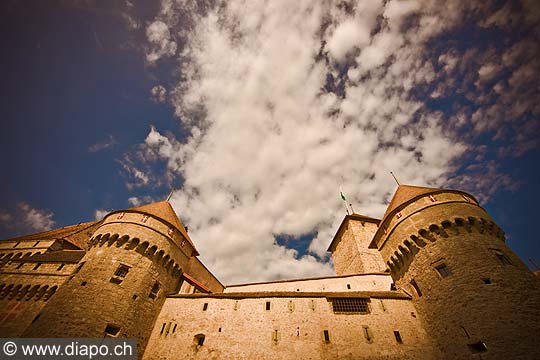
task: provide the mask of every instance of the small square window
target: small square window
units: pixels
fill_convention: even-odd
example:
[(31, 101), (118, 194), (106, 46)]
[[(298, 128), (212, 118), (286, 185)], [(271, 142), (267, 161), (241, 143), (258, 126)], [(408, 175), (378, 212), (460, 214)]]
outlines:
[(33, 269), (34, 270), (40, 269), (38, 268), (43, 264), (39, 263), (35, 265)]
[(265, 309), (268, 311), (271, 309), (271, 304), (269, 300), (268, 302), (267, 300)]
[(421, 297), (422, 295), (422, 293), (418, 285), (414, 279), (413, 278), (410, 282), (410, 283), (414, 289), (418, 297)]
[(155, 282), (150, 292), (149, 296), (151, 299), (155, 299), (156, 298), (158, 294), (160, 289), (160, 285), (159, 282)]
[(323, 330), (323, 335), (324, 341), (325, 343), (329, 343), (330, 341), (329, 331), (327, 330)]
[(396, 340), (399, 344), (402, 344), (403, 342), (401, 335), (399, 331), (394, 331), (394, 335)]
[(120, 264), (114, 274), (114, 276), (116, 276), (122, 278), (123, 278), (128, 274), (130, 267), (126, 265), (122, 264)]
[(114, 337), (117, 336), (120, 330), (120, 327), (115, 325), (109, 324), (106, 325), (105, 332), (106, 336), (110, 336)]
[(347, 284), (347, 289), (351, 289), (351, 285), (349, 284)]
[(203, 306), (203, 311), (207, 311), (208, 307), (208, 303), (204, 303)]
[(482, 280), (484, 284), (492, 284), (492, 282), (490, 278), (483, 278)]
[(449, 268), (446, 264), (443, 263), (438, 265), (435, 268), (438, 272), (441, 277), (444, 278), (448, 277), (448, 276), (452, 275), (452, 274)]
[(194, 339), (197, 346), (202, 346), (204, 344), (205, 336), (204, 334), (199, 334), (195, 335)]
[(471, 352), (476, 353), (480, 353), (485, 352), (488, 350), (486, 345), (485, 343), (480, 341), (480, 342), (473, 343), (471, 344), (467, 344), (467, 345), (471, 351)]
[(505, 253), (498, 249), (490, 249), (502, 265), (512, 265), (512, 263), (510, 259)]
[(371, 331), (369, 327), (364, 325), (363, 327), (362, 325), (363, 330), (363, 334), (368, 343), (372, 343), (373, 341), (373, 337)]

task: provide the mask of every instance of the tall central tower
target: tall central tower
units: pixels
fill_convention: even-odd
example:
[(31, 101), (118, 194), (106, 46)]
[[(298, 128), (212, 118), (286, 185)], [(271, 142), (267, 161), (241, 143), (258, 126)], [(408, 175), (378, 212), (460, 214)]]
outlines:
[(435, 340), (447, 359), (540, 359), (540, 352), (537, 345), (537, 338), (540, 331), (540, 281), (516, 255), (505, 245), (505, 236), (472, 195), (459, 191), (400, 185), (397, 190), (383, 218), (370, 246), (379, 250), (391, 273), (398, 289), (410, 294), (428, 332)]

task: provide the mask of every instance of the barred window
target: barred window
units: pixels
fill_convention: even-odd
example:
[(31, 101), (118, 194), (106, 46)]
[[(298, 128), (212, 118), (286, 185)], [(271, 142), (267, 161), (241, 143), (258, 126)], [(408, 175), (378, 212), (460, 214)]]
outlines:
[(368, 303), (370, 299), (366, 298), (332, 298), (330, 300), (332, 304), (333, 312), (337, 314), (367, 314), (370, 312)]

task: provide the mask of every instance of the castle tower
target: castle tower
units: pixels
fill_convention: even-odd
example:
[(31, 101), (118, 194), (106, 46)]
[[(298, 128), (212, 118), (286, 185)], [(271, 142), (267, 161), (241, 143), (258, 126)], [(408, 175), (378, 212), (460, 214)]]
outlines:
[(357, 214), (354, 214), (345, 216), (328, 249), (332, 254), (336, 275), (349, 275), (353, 274), (385, 272), (386, 266), (379, 252), (375, 249), (371, 249), (368, 247), (373, 237), (377, 230), (380, 220)]
[(397, 190), (383, 218), (371, 244), (371, 248), (377, 248), (388, 266), (398, 289), (411, 294), (417, 311), (422, 315), (428, 335), (433, 337), (447, 359), (525, 359), (540, 358), (540, 351), (536, 343), (540, 328), (540, 282), (520, 259), (505, 245), (505, 237), (502, 231), (479, 205), (476, 199), (469, 194), (459, 191), (400, 185)]
[(49, 301), (42, 311), (25, 332), (23, 337), (102, 337), (106, 336), (138, 338), (138, 353), (142, 355), (157, 316), (165, 300), (166, 295), (177, 291), (182, 270), (186, 268), (191, 257), (198, 254), (185, 230), (168, 202), (164, 201), (126, 210), (111, 212), (103, 220), (90, 239), (89, 248), (70, 280), (67, 281)]

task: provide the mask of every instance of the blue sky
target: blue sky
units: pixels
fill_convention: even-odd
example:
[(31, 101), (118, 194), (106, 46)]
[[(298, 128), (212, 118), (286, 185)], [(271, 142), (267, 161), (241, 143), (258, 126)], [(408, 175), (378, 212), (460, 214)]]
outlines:
[(3, 41), (0, 149), (3, 153), (0, 199), (0, 239), (95, 219), (110, 211), (165, 198), (173, 187), (176, 191), (171, 201), (180, 218), (187, 224), (204, 261), (218, 276), (228, 282), (330, 274), (332, 269), (324, 252), (344, 214), (338, 191), (343, 189), (358, 213), (380, 218), (395, 189), (389, 170), (407, 184), (460, 189), (475, 195), (498, 224), (506, 231), (509, 246), (525, 261), (530, 257), (540, 264), (540, 247), (534, 235), (539, 178), (539, 12), (534, 2), (449, 2), (444, 6), (431, 1), (347, 2), (332, 5), (306, 1), (273, 3), (230, 1), (225, 5), (163, 0), (159, 2), (51, 2), (3, 1), (0, 26)]

